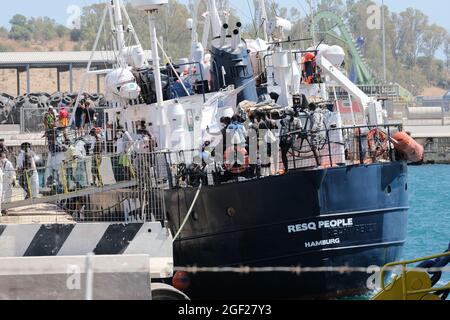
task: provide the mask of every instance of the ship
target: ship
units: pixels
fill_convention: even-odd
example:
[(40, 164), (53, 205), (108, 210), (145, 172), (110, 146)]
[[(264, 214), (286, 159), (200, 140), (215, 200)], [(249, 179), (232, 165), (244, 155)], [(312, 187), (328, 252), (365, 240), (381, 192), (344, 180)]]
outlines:
[[(424, 151), (403, 132), (401, 124), (388, 124), (385, 120), (381, 102), (366, 95), (339, 70), (345, 56), (342, 49), (321, 44), (302, 50), (288, 50), (283, 48), (288, 21), (277, 17), (268, 27), (274, 41), (271, 45), (241, 40), (240, 23), (233, 28), (220, 20), (214, 1), (207, 1), (212, 33), (210, 75), (202, 76), (200, 94), (164, 100), (161, 94), (150, 94), (145, 106), (133, 105), (121, 110), (118, 118), (116, 109), (107, 112), (112, 119), (129, 124), (144, 119), (150, 124), (160, 147), (155, 153), (164, 159), (158, 170), (165, 171), (168, 185), (163, 195), (170, 229), (175, 236), (174, 247), (174, 263), (178, 268), (199, 267), (225, 268), (246, 266), (250, 268), (293, 267), (359, 267), (382, 266), (399, 258), (406, 239), (408, 208), (407, 161), (419, 161)], [(184, 279), (183, 290), (193, 299), (299, 298), (336, 297), (367, 292), (367, 273), (351, 273), (329, 272), (314, 273), (276, 272), (179, 272), (175, 277)], [(240, 113), (245, 115), (257, 110), (278, 121), (289, 106), (300, 110), (303, 128), (288, 134), (297, 140), (291, 151), (290, 171), (280, 173), (274, 160), (268, 174), (261, 174), (261, 162), (247, 163), (249, 155), (241, 149), (242, 160), (239, 164), (236, 144), (229, 155), (236, 156), (231, 164), (225, 160), (229, 145), (221, 149), (220, 119)], [(356, 98), (364, 109), (362, 121), (343, 127), (339, 114), (339, 100), (328, 93), (337, 85)], [(332, 117), (320, 134), (311, 130), (311, 113), (303, 112), (301, 99), (314, 100)], [(197, 21), (190, 21), (193, 37), (191, 63), (197, 63), (204, 70), (205, 48), (208, 44), (197, 41), (195, 26)], [(315, 134), (323, 137), (319, 146), (311, 142)], [(137, 80), (139, 86), (149, 88), (153, 87)], [(243, 105), (251, 105), (243, 112)], [(312, 54), (313, 60), (305, 61)], [(252, 51), (249, 46), (259, 47)]]
[[(406, 239), (408, 208), (408, 162), (420, 161), (424, 150), (403, 131), (401, 123), (387, 123), (381, 102), (365, 94), (345, 76), (340, 67), (345, 55), (340, 47), (316, 44), (305, 49), (290, 50), (292, 41), (286, 35), (290, 28), (289, 21), (276, 17), (267, 27), (272, 42), (241, 39), (241, 23), (232, 26), (221, 19), (214, 0), (206, 1), (209, 18), (204, 26), (203, 42), (198, 40), (196, 14), (187, 23), (192, 33), (191, 56), (188, 63), (178, 65), (168, 60), (167, 66), (161, 69), (158, 48), (168, 57), (157, 41), (155, 19), (159, 8), (167, 4), (167, 0), (133, 0), (130, 4), (148, 13), (152, 60), (147, 61), (121, 0), (113, 0), (108, 6), (114, 29), (117, 62), (113, 70), (87, 71), (105, 74), (105, 128), (111, 138), (124, 128), (134, 137), (143, 129), (156, 143), (146, 156), (150, 180), (158, 180), (143, 186), (150, 195), (136, 199), (138, 192), (128, 194), (135, 205), (134, 215), (158, 204), (158, 222), (168, 227), (173, 235), (174, 286), (192, 299), (282, 299), (336, 297), (367, 292), (368, 273), (327, 271), (312, 273), (301, 272), (302, 267), (359, 267), (381, 266), (399, 259)], [(335, 87), (340, 87), (357, 100), (362, 110), (360, 119), (351, 125), (342, 124)], [(266, 120), (275, 127), (257, 127), (257, 136), (247, 135), (237, 143), (235, 133), (221, 126), (226, 118), (236, 122), (238, 128)], [(279, 146), (282, 137), (289, 137), (292, 143), (288, 151), (289, 171), (281, 161)], [(278, 128), (293, 110), (301, 126), (283, 133)], [(125, 46), (125, 32), (137, 41), (135, 46)], [(205, 272), (185, 272), (190, 267), (218, 269)], [(243, 272), (220, 271), (222, 268), (242, 268)], [(108, 10), (105, 11), (97, 39), (100, 35)], [(245, 272), (246, 268), (260, 268), (260, 272)], [(74, 105), (76, 109), (82, 97), (80, 93)], [(281, 273), (277, 268), (292, 269)], [(210, 31), (213, 41), (207, 43)], [(112, 154), (116, 150), (112, 139)]]

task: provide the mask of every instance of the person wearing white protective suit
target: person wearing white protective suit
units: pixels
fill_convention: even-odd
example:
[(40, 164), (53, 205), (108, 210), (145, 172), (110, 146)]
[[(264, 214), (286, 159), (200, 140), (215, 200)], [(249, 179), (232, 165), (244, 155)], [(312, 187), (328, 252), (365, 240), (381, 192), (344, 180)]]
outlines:
[[(3, 175), (2, 186), (2, 191), (0, 192), (1, 198), (1, 203), (7, 203), (11, 202), (12, 198), (12, 191), (16, 184), (16, 173), (13, 165), (8, 159), (6, 153), (0, 153), (0, 167), (2, 171)], [(2, 210), (2, 214), (6, 214), (6, 210)]]
[[(0, 194), (3, 194), (3, 190), (2, 192), (3, 186), (3, 171), (0, 166)], [(2, 200), (0, 197), (0, 218), (2, 215), (2, 209), (1, 211), (2, 205)]]
[(128, 180), (132, 177), (134, 177), (134, 170), (132, 164), (132, 157), (134, 142), (133, 138), (127, 130), (121, 127), (119, 127), (117, 131), (117, 152), (119, 155), (119, 166), (123, 168), (123, 173), (122, 177), (124, 180)]
[(25, 143), (21, 145), (21, 150), (18, 156), (17, 161), (17, 170), (19, 174), (19, 182), (21, 186), (25, 192), (25, 199), (36, 198), (39, 196), (39, 179), (37, 169), (36, 162), (40, 160), (39, 156), (36, 155), (34, 151), (31, 150), (31, 143)]

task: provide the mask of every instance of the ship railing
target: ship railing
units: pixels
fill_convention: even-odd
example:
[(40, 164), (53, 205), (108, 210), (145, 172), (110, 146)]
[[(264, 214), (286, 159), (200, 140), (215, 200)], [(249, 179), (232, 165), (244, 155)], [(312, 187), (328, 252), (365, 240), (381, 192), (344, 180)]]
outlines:
[[(275, 134), (276, 139), (269, 146), (259, 138), (256, 139), (257, 146), (250, 146), (249, 139), (245, 145), (231, 145), (225, 148), (205, 146), (201, 149), (196, 149), (177, 151), (160, 151), (153, 153), (162, 160), (157, 164), (157, 170), (161, 172), (166, 171), (167, 187), (171, 188), (188, 187), (197, 187), (201, 184), (205, 186), (209, 186), (239, 181), (265, 178), (271, 176), (287, 174), (290, 170), (309, 170), (359, 165), (367, 165), (386, 162), (397, 161), (396, 153), (392, 141), (393, 135), (402, 130), (402, 124), (388, 124), (377, 126), (349, 126), (337, 128), (331, 128), (314, 132), (302, 130), (288, 133), (295, 140), (286, 155), (289, 171), (284, 168), (282, 149), (280, 145), (280, 135)], [(252, 155), (251, 150), (257, 150), (257, 155)], [(228, 153), (229, 159), (221, 155)], [(219, 142), (216, 146), (221, 146), (223, 142)], [(267, 152), (267, 156), (262, 156), (263, 152)]]
[(25, 170), (3, 170), (3, 196), (0, 203), (1, 210), (6, 210), (0, 219), (1, 223), (34, 223), (38, 221), (43, 223), (126, 222), (165, 221), (165, 214), (164, 191), (167, 187), (167, 178), (159, 168), (163, 168), (159, 155), (147, 152), (101, 155), (92, 155), (81, 158), (70, 158), (64, 153), (52, 154), (47, 161), (48, 165)]
[[(43, 108), (18, 107), (17, 106), (13, 112), (13, 116), (14, 122), (20, 125), (20, 133), (40, 133), (45, 131), (43, 120), (44, 114), (48, 111), (47, 107)], [(90, 127), (97, 126), (105, 127), (106, 123), (105, 108), (101, 107), (91, 107), (95, 112), (96, 116), (95, 120), (91, 118), (89, 122), (86, 118), (84, 123), (86, 129), (90, 129)], [(72, 114), (74, 107), (64, 107), (70, 113), (68, 114)], [(56, 126), (59, 126), (59, 122), (57, 122)], [(58, 111), (59, 107), (54, 109)], [(71, 129), (75, 129), (74, 125)]]
[(369, 164), (380, 162), (388, 162), (397, 160), (393, 144), (393, 135), (402, 130), (402, 124), (398, 123), (393, 123), (384, 125), (372, 125), (346, 126), (338, 128), (330, 128), (314, 132), (302, 130), (292, 132), (287, 135), (295, 137), (293, 146), (289, 151), (289, 167), (293, 169), (318, 168), (326, 168), (350, 165)]

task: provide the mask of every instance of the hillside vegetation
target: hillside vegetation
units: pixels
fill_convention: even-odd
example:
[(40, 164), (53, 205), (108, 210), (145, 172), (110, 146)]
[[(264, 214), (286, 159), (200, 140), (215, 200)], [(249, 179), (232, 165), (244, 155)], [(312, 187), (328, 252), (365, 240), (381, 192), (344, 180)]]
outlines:
[[(430, 22), (428, 17), (418, 9), (409, 8), (399, 13), (392, 12), (386, 7), (385, 14), (387, 57), (387, 82), (397, 82), (415, 94), (420, 94), (424, 88), (434, 86), (445, 90), (450, 87), (449, 67), (450, 63), (450, 36), (447, 30)], [(0, 51), (90, 50), (95, 38), (104, 5), (97, 4), (84, 7), (81, 19), (81, 29), (71, 30), (46, 17), (28, 17), (18, 14), (11, 18), (11, 29), (0, 28)], [(374, 70), (380, 79), (382, 74), (382, 34), (380, 30), (370, 30), (367, 26), (367, 8), (375, 2), (368, 0), (320, 0), (315, 12), (323, 10), (332, 11), (343, 18), (354, 38), (364, 39), (361, 51), (370, 67)], [(191, 8), (175, 0), (170, 0), (168, 5), (161, 9), (157, 21), (158, 33), (165, 49), (172, 58), (188, 57), (191, 34), (184, 26), (186, 19), (190, 17)], [(291, 20), (294, 26), (291, 38), (300, 38), (309, 37), (311, 17), (304, 15), (304, 8), (283, 8), (271, 1), (267, 1), (268, 13), (270, 17), (277, 15)], [(128, 5), (129, 15), (144, 47), (150, 48), (149, 39), (148, 22), (144, 14), (135, 10)], [(257, 23), (250, 23), (244, 27), (245, 36), (254, 37), (258, 35)], [(318, 29), (318, 34), (324, 34), (333, 29), (333, 25), (322, 22)], [(101, 38), (99, 48), (105, 50), (113, 48), (106, 36)], [(330, 44), (346, 45), (335, 38), (324, 35), (324, 40)], [(233, 11), (230, 18), (233, 22), (239, 20)], [(106, 30), (111, 30), (107, 19)], [(126, 42), (131, 43), (132, 39), (128, 37)]]

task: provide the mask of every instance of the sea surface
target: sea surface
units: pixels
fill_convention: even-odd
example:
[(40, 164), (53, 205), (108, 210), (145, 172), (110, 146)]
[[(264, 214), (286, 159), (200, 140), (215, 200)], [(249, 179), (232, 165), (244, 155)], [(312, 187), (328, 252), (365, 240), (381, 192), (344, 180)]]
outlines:
[[(421, 166), (408, 166), (408, 179), (409, 201), (410, 207), (408, 221), (408, 231), (407, 240), (403, 250), (402, 260), (411, 260), (444, 252), (449, 247), (450, 241), (450, 165), (425, 165)], [(444, 285), (450, 281), (450, 272), (444, 272), (438, 284)], [(344, 299), (369, 299), (371, 296), (359, 296), (357, 297), (348, 297)]]

